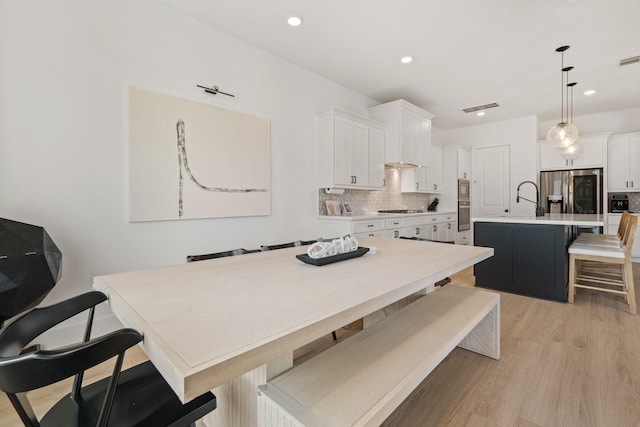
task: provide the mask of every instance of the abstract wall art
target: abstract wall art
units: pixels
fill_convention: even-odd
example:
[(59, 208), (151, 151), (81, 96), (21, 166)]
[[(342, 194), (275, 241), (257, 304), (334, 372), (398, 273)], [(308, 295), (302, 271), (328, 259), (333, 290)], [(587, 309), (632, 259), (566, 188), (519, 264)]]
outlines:
[(131, 87), (128, 92), (129, 124), (129, 164), (130, 202), (129, 218), (131, 222), (162, 220), (270, 215), (270, 130), (269, 121), (263, 118)]

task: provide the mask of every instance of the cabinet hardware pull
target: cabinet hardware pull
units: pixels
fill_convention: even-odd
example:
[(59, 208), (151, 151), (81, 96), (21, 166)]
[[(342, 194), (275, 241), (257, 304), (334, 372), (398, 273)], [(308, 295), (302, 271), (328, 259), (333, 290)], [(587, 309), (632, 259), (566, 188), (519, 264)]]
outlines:
[(628, 182), (629, 181), (625, 181), (625, 187), (629, 188), (627, 187), (629, 187)]
[(367, 227), (374, 227), (374, 225), (372, 224), (368, 224)]

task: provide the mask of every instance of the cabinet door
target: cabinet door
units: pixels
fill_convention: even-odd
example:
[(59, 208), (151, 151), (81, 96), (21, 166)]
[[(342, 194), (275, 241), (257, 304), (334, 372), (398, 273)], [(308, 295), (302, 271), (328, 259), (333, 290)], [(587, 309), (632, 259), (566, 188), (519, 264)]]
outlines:
[(458, 179), (470, 179), (471, 175), (471, 153), (465, 149), (459, 148), (457, 150), (458, 156), (457, 163)]
[(457, 222), (448, 222), (444, 224), (441, 225), (446, 226), (446, 232), (446, 238), (441, 240), (443, 240), (449, 242), (456, 242), (457, 240)]
[(384, 130), (371, 127), (370, 126), (369, 131), (368, 152), (369, 150), (368, 164), (369, 168), (368, 175), (368, 187), (383, 188), (385, 183), (384, 153), (385, 147), (385, 135)]
[(609, 191), (625, 191), (628, 189), (629, 181), (629, 146), (627, 137), (618, 138), (612, 137), (608, 143), (608, 158), (607, 162), (608, 168), (608, 187)]
[(538, 141), (539, 149), (540, 169), (567, 169), (581, 167), (585, 168), (592, 167), (600, 167), (604, 166), (603, 151), (604, 144), (606, 140), (606, 136), (600, 135), (588, 135), (580, 138), (583, 148), (583, 154), (578, 158), (574, 160), (567, 160), (563, 158), (558, 149), (555, 148), (545, 140)]
[(423, 167), (416, 168), (407, 168), (401, 169), (401, 192), (406, 193), (421, 193), (428, 192), (427, 183), (427, 168)]
[(559, 169), (566, 168), (569, 166), (567, 161), (561, 155), (558, 150), (545, 140), (543, 140), (538, 142), (539, 146), (539, 153), (540, 169)]
[(443, 151), (440, 147), (432, 146), (431, 149), (431, 154), (430, 165), (427, 169), (427, 181), (426, 186), (428, 191), (435, 192), (442, 192), (443, 188), (443, 169), (442, 165), (443, 155)]
[[(629, 140), (629, 154), (628, 158), (629, 166), (629, 188), (635, 191), (640, 191), (640, 135), (635, 135), (637, 136), (632, 136)], [(640, 243), (637, 243), (638, 247), (640, 247)], [(636, 242), (638, 241), (636, 236)], [(634, 244), (634, 248), (637, 246)]]
[(403, 110), (401, 118), (401, 124), (402, 154), (406, 160), (403, 161), (418, 165), (426, 165), (423, 161), (424, 155), (423, 145), (421, 142), (422, 135), (421, 130), (421, 118), (409, 111)]
[(586, 136), (580, 139), (583, 145), (583, 154), (577, 159), (569, 161), (570, 166), (575, 167), (601, 167), (604, 165), (603, 156), (604, 141), (606, 141), (606, 137), (600, 136)]
[(423, 236), (422, 237), (429, 240), (434, 240), (438, 238), (433, 235), (437, 236), (437, 229), (438, 231), (436, 224), (430, 225), (432, 224), (427, 224), (424, 228)]
[(352, 186), (367, 186), (368, 182), (368, 172), (369, 168), (368, 159), (368, 127), (363, 124), (357, 123), (341, 117), (335, 117), (335, 183), (341, 185)]

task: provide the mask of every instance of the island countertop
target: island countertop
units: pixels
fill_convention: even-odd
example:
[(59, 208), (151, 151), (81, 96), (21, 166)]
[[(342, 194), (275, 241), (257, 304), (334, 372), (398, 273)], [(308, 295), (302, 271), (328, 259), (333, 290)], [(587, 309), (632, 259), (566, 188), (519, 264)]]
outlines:
[(551, 225), (580, 226), (593, 227), (600, 226), (604, 226), (604, 215), (600, 214), (546, 214), (540, 217), (530, 216), (512, 216), (508, 215), (500, 216), (496, 216), (476, 217), (472, 218), (472, 222), (487, 222), (510, 223), (530, 224)]

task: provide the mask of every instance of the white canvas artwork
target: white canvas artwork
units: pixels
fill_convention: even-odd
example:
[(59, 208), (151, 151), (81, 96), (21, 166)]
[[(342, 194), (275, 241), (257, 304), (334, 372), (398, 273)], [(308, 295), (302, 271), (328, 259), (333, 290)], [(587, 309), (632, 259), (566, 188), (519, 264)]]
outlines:
[(130, 203), (130, 221), (142, 221), (270, 215), (270, 127), (267, 119), (131, 87), (129, 91)]

